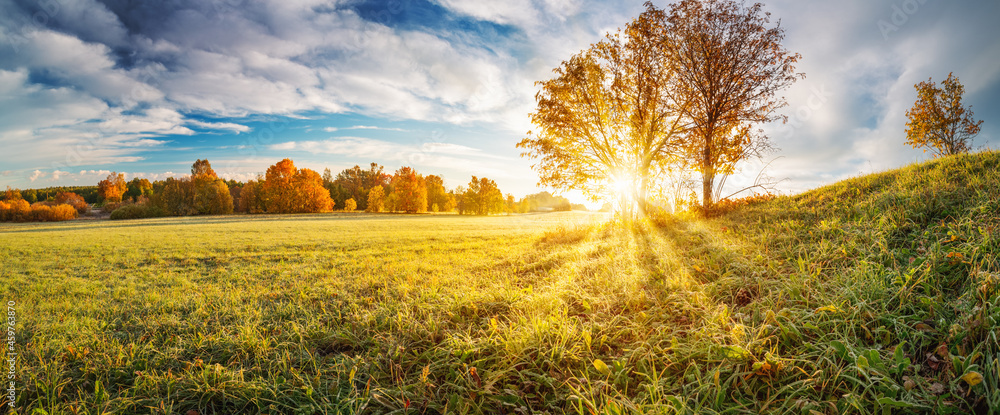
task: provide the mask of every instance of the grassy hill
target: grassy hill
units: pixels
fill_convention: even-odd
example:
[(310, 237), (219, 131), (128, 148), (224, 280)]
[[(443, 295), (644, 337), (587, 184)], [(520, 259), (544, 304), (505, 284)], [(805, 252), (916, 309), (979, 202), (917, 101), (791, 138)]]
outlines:
[(998, 343), (1000, 264), (1000, 153), (985, 153), (936, 160), (894, 171), (856, 178), (798, 195), (751, 205), (710, 220), (682, 217), (626, 225), (608, 221), (608, 215), (575, 212), (478, 218), (432, 215), (325, 214), (211, 217), (0, 225), (1, 301), (17, 301), (17, 413), (189, 413), (638, 413), (984, 413), (1000, 409), (1000, 347)]

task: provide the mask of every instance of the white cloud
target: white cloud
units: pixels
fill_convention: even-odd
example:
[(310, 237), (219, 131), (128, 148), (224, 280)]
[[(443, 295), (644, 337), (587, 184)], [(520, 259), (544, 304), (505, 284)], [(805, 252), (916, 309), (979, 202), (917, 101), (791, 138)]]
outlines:
[(185, 123), (195, 126), (211, 130), (226, 130), (238, 133), (250, 132), (251, 128), (248, 126), (235, 123), (223, 122), (206, 122), (194, 120), (189, 120)]

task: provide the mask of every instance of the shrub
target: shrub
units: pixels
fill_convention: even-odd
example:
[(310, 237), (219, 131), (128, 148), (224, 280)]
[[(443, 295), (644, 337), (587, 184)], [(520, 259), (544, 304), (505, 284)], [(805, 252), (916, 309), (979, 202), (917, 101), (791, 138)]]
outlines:
[(0, 213), (0, 220), (5, 221), (20, 222), (32, 220), (32, 212), (30, 204), (26, 201), (22, 199), (16, 199), (12, 200), (8, 199), (3, 205), (3, 209)]
[(352, 198), (345, 200), (345, 205), (344, 210), (349, 212), (352, 211), (356, 210), (357, 206), (356, 201)]
[(78, 214), (77, 210), (73, 207), (67, 204), (51, 205), (43, 203), (37, 203), (30, 206), (31, 212), (30, 219), (34, 221), (58, 221), (71, 220), (77, 218)]
[(29, 205), (28, 202), (22, 199), (5, 202), (0, 202), (0, 221), (24, 222), (31, 221), (58, 221), (75, 219), (78, 215), (76, 209), (69, 205), (63, 204), (55, 205), (48, 203), (41, 202)]
[(59, 204), (52, 208), (52, 221), (60, 221), (76, 219), (79, 214), (79, 209), (71, 205), (67, 204)]
[(107, 201), (101, 206), (101, 210), (106, 213), (110, 213), (127, 204), (129, 202), (116, 201), (118, 202), (111, 201)]
[(31, 221), (50, 221), (52, 216), (52, 208), (46, 205), (42, 204), (36, 204), (31, 206)]
[(166, 213), (159, 207), (142, 204), (127, 204), (116, 209), (110, 214), (110, 219), (114, 220), (131, 219), (137, 219), (159, 217), (166, 216)]
[(60, 192), (55, 197), (55, 204), (67, 204), (75, 208), (79, 214), (85, 214), (89, 212), (90, 208), (84, 199), (84, 198), (77, 194), (72, 192)]

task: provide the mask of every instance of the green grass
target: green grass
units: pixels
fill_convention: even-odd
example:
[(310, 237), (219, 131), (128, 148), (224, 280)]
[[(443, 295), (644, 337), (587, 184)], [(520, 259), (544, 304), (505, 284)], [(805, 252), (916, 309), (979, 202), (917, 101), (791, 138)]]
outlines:
[[(17, 301), (18, 413), (237, 413), (886, 413), (985, 413), (1000, 410), (1000, 347), (997, 340), (1000, 311), (1000, 153), (948, 158), (846, 181), (799, 195), (760, 203), (711, 219), (677, 217), (623, 224), (601, 214), (570, 213), (490, 217), (339, 214), (209, 217), (0, 225), (1, 301)], [(973, 386), (961, 378), (975, 371), (984, 381)]]

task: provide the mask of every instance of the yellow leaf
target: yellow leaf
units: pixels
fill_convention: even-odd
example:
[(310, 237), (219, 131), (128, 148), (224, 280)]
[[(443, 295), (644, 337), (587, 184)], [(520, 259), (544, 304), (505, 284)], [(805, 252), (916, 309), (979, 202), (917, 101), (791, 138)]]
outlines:
[(977, 372), (971, 371), (962, 376), (961, 379), (968, 383), (970, 386), (974, 386), (982, 382), (983, 378), (981, 374)]
[(838, 313), (842, 311), (836, 306), (834, 305), (827, 305), (829, 306), (824, 306), (817, 309), (817, 311), (821, 311), (833, 313)]
[(609, 375), (610, 374), (610, 370), (608, 366), (602, 361), (596, 358), (593, 362), (594, 367), (601, 373), (605, 375)]

